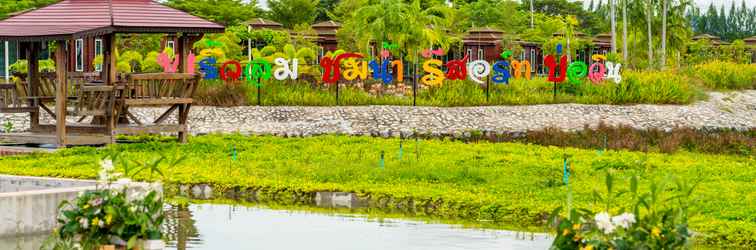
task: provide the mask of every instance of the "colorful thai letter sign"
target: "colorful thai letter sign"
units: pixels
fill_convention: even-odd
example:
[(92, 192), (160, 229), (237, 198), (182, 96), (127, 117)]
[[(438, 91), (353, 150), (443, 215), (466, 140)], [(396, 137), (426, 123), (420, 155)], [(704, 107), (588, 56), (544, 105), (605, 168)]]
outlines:
[[(163, 52), (158, 55), (156, 59), (158, 64), (163, 68), (164, 72), (169, 73), (176, 73), (180, 64), (180, 59), (177, 55), (172, 61), (167, 53)], [(187, 58), (187, 65), (194, 65), (196, 56), (191, 52), (190, 52)], [(186, 67), (187, 70), (186, 73), (194, 74), (194, 67)]]
[[(426, 58), (422, 65), (424, 75), (419, 78), (422, 83), (429, 86), (441, 86), (445, 80), (468, 80), (480, 84), (485, 83), (485, 78), (490, 76), (494, 84), (508, 84), (511, 79), (531, 79), (532, 66), (530, 60), (512, 60), (512, 51), (506, 51), (501, 54), (501, 59), (491, 63), (483, 59), (468, 61), (468, 54), (461, 59), (444, 62), (431, 57), (435, 55), (443, 55), (444, 51), (439, 49), (433, 50), (427, 49), (422, 51), (422, 56)], [(246, 65), (234, 60), (224, 62), (218, 67), (219, 62), (213, 56), (201, 59), (197, 64), (205, 79), (221, 79), (227, 81), (245, 80), (251, 85), (261, 86), (261, 80), (275, 79), (280, 81), (298, 78), (299, 59), (275, 58), (272, 62), (259, 58), (246, 63)], [(343, 53), (332, 57), (323, 57), (320, 62), (323, 72), (322, 81), (328, 84), (336, 84), (342, 77), (349, 81), (371, 77), (384, 83), (403, 82), (404, 66), (402, 60), (388, 60), (389, 56), (385, 56), (364, 62), (364, 55), (356, 53)], [(547, 55), (543, 62), (548, 69), (548, 80), (558, 84), (568, 79), (571, 84), (579, 84), (584, 77), (597, 84), (606, 79), (619, 83), (622, 79), (621, 72), (621, 64), (606, 61), (606, 57), (599, 55), (592, 56), (595, 62), (589, 66), (583, 62), (577, 61), (568, 64), (566, 55), (559, 56)], [(179, 64), (179, 58), (171, 59), (166, 53), (158, 55), (158, 62), (166, 73), (176, 72)], [(193, 65), (196, 57), (191, 53), (187, 59)], [(392, 44), (382, 44), (386, 47), (394, 48)], [(446, 72), (442, 71), (442, 66), (446, 66)]]

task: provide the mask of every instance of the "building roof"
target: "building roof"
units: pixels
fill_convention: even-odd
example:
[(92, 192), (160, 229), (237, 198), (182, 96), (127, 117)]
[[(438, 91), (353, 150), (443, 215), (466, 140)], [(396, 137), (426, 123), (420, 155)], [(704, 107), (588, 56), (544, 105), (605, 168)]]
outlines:
[(150, 0), (63, 0), (63, 1), (38, 9), (19, 14), (0, 21), (0, 40), (9, 40), (32, 41), (67, 39), (75, 37), (93, 36), (114, 33), (215, 33), (224, 31), (224, 26), (203, 19)]
[(504, 32), (487, 26), (485, 27), (475, 27), (469, 30), (468, 33), (502, 33)]
[[(575, 31), (573, 35), (576, 37), (586, 37), (587, 35), (585, 33), (577, 31), (576, 33)], [(560, 31), (556, 32), (551, 35), (554, 37), (564, 36), (566, 32)]]
[(746, 45), (756, 45), (756, 36), (752, 36), (754, 37), (751, 37), (743, 39), (743, 41), (744, 41)]
[(314, 24), (310, 27), (315, 28), (337, 28), (341, 27), (341, 24), (337, 22), (330, 20), (328, 21), (326, 21)]
[(283, 25), (277, 22), (270, 20), (262, 18), (254, 18), (244, 23), (248, 25), (248, 26), (257, 27), (279, 28), (283, 28)]
[(595, 36), (592, 41), (594, 45), (598, 46), (602, 46), (607, 47), (611, 46), (611, 38), (612, 40), (611, 34), (607, 33), (602, 33)]
[(709, 40), (709, 42), (713, 45), (726, 45), (730, 43), (723, 41), (722, 41), (720, 37), (711, 35), (709, 34), (700, 34), (691, 38), (691, 40), (696, 41), (704, 39)]
[(715, 40), (720, 40), (720, 37), (711, 35), (709, 34), (700, 34), (690, 38), (695, 41), (696, 40), (704, 39)]

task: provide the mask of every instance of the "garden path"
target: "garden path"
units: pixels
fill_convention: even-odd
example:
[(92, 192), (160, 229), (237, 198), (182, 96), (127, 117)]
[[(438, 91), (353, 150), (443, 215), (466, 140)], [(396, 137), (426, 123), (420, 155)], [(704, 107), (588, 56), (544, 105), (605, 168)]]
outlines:
[[(708, 100), (688, 105), (630, 105), (626, 106), (569, 104), (514, 106), (466, 107), (452, 108), (384, 106), (316, 107), (264, 107), (250, 106), (225, 108), (219, 107), (193, 107), (189, 121), (190, 130), (194, 134), (240, 132), (246, 134), (270, 134), (296, 136), (339, 133), (343, 134), (393, 136), (414, 131), (439, 135), (461, 134), (470, 131), (519, 132), (554, 127), (572, 131), (581, 129), (586, 125), (594, 127), (603, 122), (608, 125), (626, 125), (641, 129), (657, 128), (667, 130), (677, 127), (685, 127), (701, 129), (756, 129), (756, 89), (736, 92), (710, 92)], [(28, 115), (0, 114), (0, 123), (5, 124), (10, 120), (14, 131), (29, 129)], [(162, 109), (142, 108), (133, 110), (141, 120), (152, 120), (161, 114)], [(43, 117), (43, 122), (50, 122), (49, 117)]]

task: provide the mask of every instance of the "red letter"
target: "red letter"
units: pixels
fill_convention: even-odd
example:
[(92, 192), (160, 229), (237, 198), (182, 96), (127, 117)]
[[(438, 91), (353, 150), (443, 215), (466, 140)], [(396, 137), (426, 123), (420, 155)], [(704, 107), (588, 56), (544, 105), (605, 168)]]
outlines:
[[(242, 71), (242, 67), (240, 63), (236, 61), (227, 61), (222, 65), (221, 70), (221, 79), (226, 80), (224, 81), (233, 80), (237, 80), (240, 78)], [(235, 66), (236, 70), (227, 70), (227, 65), (231, 65)]]
[(453, 80), (465, 80), (467, 77), (467, 66), (466, 64), (468, 57), (467, 53), (464, 58), (460, 60), (452, 60), (447, 62), (446, 65), (448, 69), (446, 76), (446, 78)]
[(556, 64), (555, 57), (552, 55), (548, 55), (545, 59), (545, 64), (549, 69), (549, 76), (548, 80), (552, 82), (556, 82), (558, 83), (563, 82), (566, 78), (567, 63), (567, 59), (566, 55), (561, 57), (559, 65), (560, 73), (558, 77), (556, 75)]
[(347, 58), (363, 58), (363, 56), (359, 54), (353, 53), (346, 53), (336, 56), (335, 58), (325, 57), (322, 58), (320, 64), (324, 70), (322, 79), (326, 83), (332, 84), (337, 83), (341, 76), (340, 71), (340, 61)]

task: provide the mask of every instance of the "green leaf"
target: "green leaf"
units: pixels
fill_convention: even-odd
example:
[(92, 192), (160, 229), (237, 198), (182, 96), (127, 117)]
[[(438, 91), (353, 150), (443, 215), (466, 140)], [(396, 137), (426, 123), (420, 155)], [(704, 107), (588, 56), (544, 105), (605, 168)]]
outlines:
[(634, 175), (631, 179), (630, 185), (630, 189), (634, 196), (637, 196), (638, 180), (638, 176), (636, 175)]
[(607, 194), (611, 194), (612, 193), (613, 183), (613, 179), (611, 174), (608, 170), (606, 173), (606, 180)]
[(127, 249), (131, 249), (134, 248), (135, 245), (137, 241), (137, 236), (135, 236), (137, 235), (133, 236), (128, 240), (127, 245)]

